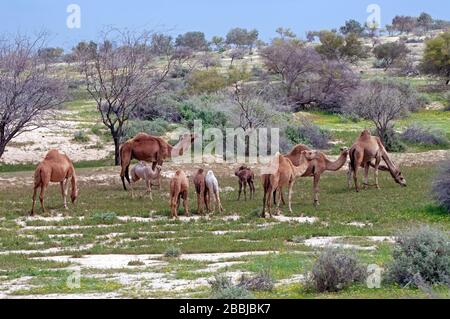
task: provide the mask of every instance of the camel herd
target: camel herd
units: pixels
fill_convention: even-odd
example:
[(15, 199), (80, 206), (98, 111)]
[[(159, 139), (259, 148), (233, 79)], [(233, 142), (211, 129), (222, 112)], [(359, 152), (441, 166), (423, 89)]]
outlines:
[[(278, 212), (281, 203), (285, 204), (283, 193), (283, 188), (288, 188), (288, 209), (292, 212), (291, 204), (294, 184), (296, 177), (313, 177), (313, 197), (314, 205), (319, 205), (319, 183), (321, 175), (326, 171), (336, 171), (342, 168), (350, 157), (347, 176), (349, 189), (353, 177), (355, 188), (358, 193), (359, 188), (357, 175), (359, 168), (364, 168), (364, 188), (369, 187), (368, 178), (369, 168), (374, 167), (375, 186), (379, 189), (378, 176), (378, 170), (389, 171), (394, 180), (402, 186), (406, 186), (406, 181), (401, 172), (390, 158), (380, 139), (371, 135), (368, 130), (364, 130), (350, 149), (342, 148), (339, 157), (336, 161), (330, 161), (324, 153), (313, 150), (302, 144), (297, 145), (286, 155), (276, 154), (267, 166), (261, 170), (261, 179), (264, 193), (263, 198), (263, 207), (261, 217), (265, 217), (267, 211), (272, 218), (272, 202), (276, 205)], [(172, 146), (160, 138), (142, 133), (124, 143), (120, 149), (121, 177), (123, 188), (127, 191), (125, 178), (130, 185), (132, 198), (134, 195), (133, 184), (141, 179), (145, 180), (147, 191), (151, 195), (152, 182), (158, 180), (157, 186), (161, 187), (161, 170), (164, 162), (181, 155), (191, 146), (197, 136), (193, 134), (184, 134), (176, 145)], [(31, 215), (34, 215), (37, 191), (40, 187), (40, 202), (43, 213), (45, 212), (44, 199), (45, 192), (50, 182), (60, 183), (65, 208), (67, 209), (67, 200), (69, 181), (71, 182), (71, 199), (74, 204), (78, 196), (77, 178), (74, 167), (70, 159), (56, 150), (51, 150), (37, 167), (34, 176), (34, 188)], [(209, 170), (205, 173), (205, 169), (199, 168), (193, 177), (193, 181), (197, 198), (197, 214), (208, 212), (224, 210), (220, 198), (220, 191), (219, 182), (213, 171)], [(189, 216), (189, 179), (186, 173), (181, 169), (176, 171), (170, 182), (170, 209), (172, 218), (177, 218), (180, 204), (183, 200), (185, 216)], [(250, 199), (253, 199), (255, 192), (255, 175), (250, 167), (243, 165), (236, 170), (234, 175), (239, 179), (238, 201), (243, 189), (245, 201), (247, 199), (247, 184), (250, 191)], [(130, 171), (129, 167), (133, 158), (139, 161)], [(211, 204), (212, 197), (214, 201), (214, 210)], [(382, 159), (386, 166), (380, 164)], [(148, 167), (147, 163), (153, 164)]]

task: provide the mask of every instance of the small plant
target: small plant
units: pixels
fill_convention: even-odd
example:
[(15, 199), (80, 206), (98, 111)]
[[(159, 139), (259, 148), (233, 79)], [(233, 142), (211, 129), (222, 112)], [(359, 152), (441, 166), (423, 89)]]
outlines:
[(117, 219), (117, 214), (114, 212), (96, 212), (89, 218), (97, 224), (113, 224)]
[(443, 164), (436, 176), (432, 186), (432, 192), (436, 200), (446, 211), (450, 213), (450, 161), (447, 161), (447, 163)]
[(274, 286), (274, 281), (270, 273), (270, 272), (263, 270), (255, 276), (251, 277), (244, 275), (241, 278), (238, 285), (239, 287), (243, 287), (248, 290), (257, 291), (272, 291), (272, 290)]
[(145, 265), (145, 263), (139, 260), (132, 260), (128, 262), (128, 266), (141, 266)]
[(181, 254), (181, 249), (175, 246), (169, 246), (166, 250), (164, 256), (170, 258), (176, 258), (180, 256)]
[(90, 141), (90, 139), (83, 130), (80, 130), (76, 132), (75, 131), (73, 140), (79, 143), (86, 143)]
[(230, 278), (222, 274), (216, 274), (213, 279), (209, 280), (208, 283), (210, 284), (212, 293), (211, 297), (214, 299), (253, 299), (254, 297), (251, 292), (250, 292), (244, 287), (237, 285), (233, 285), (233, 284)]
[(421, 284), (439, 284), (450, 285), (450, 243), (448, 233), (442, 231), (438, 229), (434, 229), (428, 226), (423, 226), (401, 233), (397, 238), (393, 253), (393, 260), (388, 267), (386, 278), (388, 282), (394, 282), (400, 285), (417, 287)]
[(361, 282), (365, 279), (366, 275), (365, 267), (359, 264), (359, 263), (355, 256), (333, 248), (330, 248), (321, 253), (314, 265), (311, 274), (308, 275), (306, 285), (308, 289), (319, 292), (336, 292), (346, 288), (347, 287), (356, 282)]
[[(405, 144), (401, 141), (400, 136), (392, 127), (388, 128), (382, 136), (379, 136), (381, 140), (382, 140), (387, 151), (392, 152), (402, 152), (406, 150), (406, 148)], [(374, 130), (373, 135), (378, 135), (376, 131), (375, 132)]]
[(437, 130), (433, 130), (429, 128), (426, 128), (416, 124), (412, 124), (401, 134), (400, 138), (406, 142), (419, 144), (426, 145), (447, 145), (448, 143), (447, 139), (445, 135), (442, 131)]

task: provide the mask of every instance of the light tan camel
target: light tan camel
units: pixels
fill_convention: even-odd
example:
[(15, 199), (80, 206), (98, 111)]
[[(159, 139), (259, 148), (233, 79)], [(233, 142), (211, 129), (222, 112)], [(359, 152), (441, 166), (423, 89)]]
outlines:
[[(165, 160), (166, 160), (180, 156), (187, 150), (195, 139), (197, 135), (187, 133), (181, 136), (179, 142), (174, 146), (170, 145), (161, 138), (153, 136), (144, 133), (140, 133), (120, 146), (121, 176), (124, 189), (126, 190), (125, 177), (130, 184), (129, 168), (131, 160), (135, 159), (141, 161), (150, 162), (153, 164), (151, 169), (155, 170), (157, 164), (161, 166)], [(160, 176), (159, 179), (159, 185), (161, 185)]]
[(205, 177), (204, 170), (200, 168), (196, 173), (193, 178), (193, 180), (197, 196), (197, 213), (199, 214), (203, 214), (204, 212), (204, 206), (206, 205), (207, 212), (208, 210), (209, 212), (208, 203), (206, 200), (206, 192)]
[(287, 185), (289, 190), (288, 201), (289, 212), (292, 212), (291, 204), (293, 187), (295, 182), (295, 178), (304, 174), (308, 167), (308, 158), (311, 160), (317, 158), (317, 152), (311, 151), (304, 151), (299, 154), (297, 161), (298, 165), (296, 167), (290, 159), (278, 153), (275, 156), (269, 165), (269, 171), (272, 169), (273, 173), (263, 174), (262, 179), (264, 191), (262, 217), (265, 218), (266, 212), (266, 206), (268, 209), (270, 217), (272, 217), (272, 202), (271, 197), (277, 190), (279, 195), (276, 203), (278, 211), (281, 199), (281, 188)]
[(67, 207), (67, 199), (69, 178), (71, 181), (71, 200), (74, 204), (78, 196), (77, 180), (74, 167), (70, 159), (65, 154), (61, 154), (58, 150), (50, 150), (42, 162), (36, 168), (34, 176), (34, 187), (32, 208), (30, 215), (33, 216), (35, 211), (35, 206), (37, 190), (40, 187), (40, 195), (39, 197), (42, 210), (45, 213), (44, 198), (45, 192), (50, 182), (60, 183), (61, 191), (63, 198), (65, 210)]
[[(330, 161), (323, 152), (316, 152), (317, 157), (309, 161), (307, 171), (300, 177), (313, 177), (313, 201), (315, 206), (319, 206), (319, 184), (321, 175), (326, 171), (337, 171), (343, 167), (347, 161), (347, 157), (349, 152), (348, 148), (344, 147), (345, 148), (341, 148), (341, 152), (339, 158), (335, 161)], [(312, 151), (308, 146), (302, 144), (298, 144), (284, 157), (290, 159), (294, 166), (299, 166), (299, 154), (304, 151)], [(283, 195), (281, 192), (281, 199), (284, 204)]]
[[(364, 185), (365, 189), (369, 186), (368, 181), (368, 175), (370, 166), (374, 166), (375, 187), (379, 189), (378, 174), (379, 169), (382, 170), (388, 170), (395, 181), (402, 186), (406, 187), (406, 181), (401, 172), (390, 158), (386, 150), (379, 137), (373, 136), (371, 134), (368, 130), (364, 130), (350, 149), (350, 161), (348, 175), (347, 174), (349, 188), (352, 174), (354, 181), (356, 191), (359, 191), (358, 179), (357, 175), (359, 167), (364, 167)], [(387, 167), (380, 165), (381, 159), (386, 163)], [(375, 158), (375, 164), (371, 163)]]
[(212, 196), (214, 196), (215, 205), (214, 206), (214, 213), (218, 210), (221, 212), (225, 211), (224, 210), (221, 203), (220, 194), (220, 189), (218, 181), (216, 177), (213, 172), (214, 171), (209, 170), (206, 175), (205, 178), (206, 192), (206, 196), (205, 198), (209, 212), (212, 212), (211, 197)]
[(133, 185), (137, 182), (142, 179), (145, 181), (146, 187), (146, 194), (150, 194), (150, 199), (153, 200), (152, 193), (152, 180), (159, 179), (161, 171), (161, 166), (157, 165), (154, 171), (153, 169), (144, 162), (142, 160), (132, 168), (130, 172), (131, 178), (130, 189), (131, 187), (131, 197), (133, 198), (135, 197), (134, 193), (134, 189)]
[(189, 193), (189, 181), (184, 171), (178, 170), (173, 177), (170, 182), (170, 198), (171, 218), (178, 218), (178, 210), (182, 198), (185, 212), (185, 216), (189, 217), (188, 191)]

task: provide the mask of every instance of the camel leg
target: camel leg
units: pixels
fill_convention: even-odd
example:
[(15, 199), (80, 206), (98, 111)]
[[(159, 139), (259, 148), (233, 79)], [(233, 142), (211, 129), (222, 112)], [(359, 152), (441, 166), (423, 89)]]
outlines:
[(319, 206), (319, 188), (320, 176), (319, 174), (315, 174), (313, 178), (313, 186), (314, 202), (314, 206)]
[(34, 216), (35, 206), (36, 201), (37, 189), (40, 187), (35, 185), (34, 187), (32, 201), (32, 208), (30, 214), (30, 216)]
[(221, 204), (220, 196), (219, 192), (216, 192), (215, 195), (216, 202), (218, 207), (218, 210), (221, 212), (223, 212), (223, 208)]
[(351, 181), (353, 172), (350, 162), (348, 165), (347, 177), (347, 181), (348, 189), (350, 190), (352, 188), (352, 184)]
[(267, 197), (267, 193), (268, 193), (266, 189), (264, 189), (263, 200), (263, 206), (261, 214), (262, 219), (263, 218), (265, 218), (266, 207)]
[(47, 187), (48, 186), (43, 184), (41, 187), (40, 196), (39, 196), (41, 208), (43, 213), (45, 213), (44, 198), (45, 192)]
[(292, 215), (293, 210), (292, 212), (292, 207), (291, 205), (292, 201), (292, 197), (293, 189), (295, 182), (295, 180), (294, 180), (290, 182), (289, 185), (288, 203), (289, 207), (289, 211)]
[(271, 199), (272, 193), (273, 193), (271, 189), (270, 188), (270, 192), (268, 192), (267, 206), (270, 218), (272, 218), (272, 197)]
[(183, 203), (185, 212), (185, 216), (188, 217), (190, 216), (189, 210), (188, 195), (188, 191), (184, 191), (182, 196), (183, 198)]
[(359, 165), (358, 163), (355, 167), (354, 171), (353, 172), (353, 178), (355, 186), (356, 193), (357, 192), (359, 192), (358, 177), (357, 178), (358, 174)]
[(250, 199), (253, 199), (255, 193), (255, 189), (254, 182), (252, 181), (247, 182), (249, 183), (250, 191), (251, 192)]
[(239, 189), (237, 202), (238, 201), (240, 200), (243, 184), (242, 186), (243, 182), (244, 181), (239, 180)]
[(369, 167), (369, 162), (368, 162), (364, 164), (364, 189), (368, 189), (369, 185), (368, 174), (369, 174), (369, 170), (370, 166)]
[(151, 179), (146, 179), (147, 193), (148, 194), (150, 195), (150, 200), (153, 201), (152, 192), (152, 188)]
[(381, 161), (381, 157), (377, 157), (376, 160), (374, 170), (375, 185), (377, 189), (380, 189), (378, 177), (379, 170), (379, 166)]
[(244, 183), (243, 184), (244, 198), (246, 202), (247, 200), (247, 196), (246, 191), (247, 185), (248, 184)]
[(67, 178), (64, 182), (60, 182), (61, 191), (63, 199), (64, 207), (67, 211), (68, 207), (67, 204), (68, 186), (68, 180)]

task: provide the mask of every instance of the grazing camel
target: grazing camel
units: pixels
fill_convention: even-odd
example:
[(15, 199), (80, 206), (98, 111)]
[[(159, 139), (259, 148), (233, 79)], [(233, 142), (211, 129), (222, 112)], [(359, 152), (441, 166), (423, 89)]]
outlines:
[(133, 167), (130, 172), (131, 177), (131, 181), (130, 185), (132, 198), (134, 198), (134, 190), (133, 185), (141, 179), (145, 180), (146, 186), (146, 193), (150, 195), (150, 199), (153, 200), (152, 195), (152, 180), (159, 178), (161, 170), (161, 166), (159, 165), (156, 166), (155, 170), (154, 170), (144, 162), (141, 161)]
[(244, 196), (245, 200), (247, 200), (246, 189), (248, 184), (250, 191), (250, 199), (252, 199), (254, 195), (255, 191), (254, 180), (254, 174), (250, 168), (244, 165), (238, 168), (235, 172), (235, 177), (236, 175), (239, 179), (239, 191), (237, 200), (239, 201), (241, 196), (242, 188), (244, 191)]
[(67, 199), (69, 178), (71, 181), (71, 200), (74, 204), (78, 196), (77, 180), (75, 170), (72, 162), (65, 154), (61, 154), (58, 150), (50, 150), (42, 162), (36, 168), (34, 176), (34, 187), (32, 208), (30, 215), (34, 217), (37, 189), (40, 188), (40, 195), (39, 197), (42, 210), (45, 213), (44, 198), (45, 192), (50, 182), (60, 183), (61, 191), (64, 203), (64, 208), (67, 209)]
[[(180, 156), (188, 149), (197, 136), (194, 134), (187, 133), (181, 136), (179, 142), (174, 146), (170, 145), (161, 138), (153, 136), (144, 133), (140, 133), (120, 146), (121, 175), (120, 174), (124, 189), (126, 190), (125, 177), (130, 184), (129, 171), (129, 167), (132, 159), (136, 159), (140, 161), (152, 162), (152, 169), (155, 170), (157, 164), (158, 165), (162, 166), (163, 161)], [(158, 179), (160, 184), (160, 176)]]
[(205, 203), (207, 211), (209, 211), (208, 206), (208, 204), (205, 197), (206, 197), (206, 192), (205, 177), (204, 170), (202, 169), (198, 169), (198, 170), (194, 176), (193, 179), (194, 184), (197, 196), (197, 213), (199, 214), (203, 214)]
[[(323, 152), (317, 152), (317, 158), (313, 159), (308, 163), (308, 167), (306, 171), (301, 177), (313, 177), (313, 201), (315, 206), (319, 206), (319, 184), (321, 175), (326, 171), (337, 171), (343, 167), (347, 161), (347, 157), (349, 152), (348, 148), (344, 147), (345, 148), (341, 148), (341, 152), (339, 158), (334, 162), (329, 160)], [(286, 156), (286, 158), (290, 159), (294, 166), (299, 166), (299, 154), (304, 151), (311, 151), (311, 149), (305, 145), (299, 144), (294, 147)], [(281, 192), (281, 198), (284, 204), (283, 194)]]
[(207, 209), (209, 206), (209, 211), (213, 211), (211, 209), (211, 196), (214, 195), (215, 203), (215, 207), (214, 211), (220, 210), (218, 211), (223, 212), (223, 209), (224, 210), (221, 204), (220, 195), (220, 190), (219, 186), (218, 181), (214, 174), (210, 169), (205, 176), (206, 193), (205, 200), (207, 204)]
[(281, 188), (285, 186), (289, 187), (288, 203), (289, 211), (292, 212), (291, 202), (293, 186), (294, 186), (295, 178), (304, 174), (308, 167), (308, 161), (317, 158), (317, 152), (311, 151), (302, 151), (298, 157), (297, 161), (298, 165), (296, 167), (290, 159), (278, 153), (275, 156), (271, 162), (268, 170), (273, 172), (262, 175), (262, 179), (264, 191), (263, 201), (262, 218), (265, 218), (266, 208), (267, 206), (271, 218), (272, 216), (271, 208), (272, 204), (271, 196), (274, 192), (278, 191), (277, 209), (278, 211), (281, 199)]
[(170, 198), (171, 218), (178, 218), (178, 209), (182, 198), (183, 200), (183, 204), (185, 212), (185, 216), (190, 217), (189, 211), (188, 198), (189, 185), (189, 181), (184, 171), (178, 170), (173, 177), (170, 182)]
[[(374, 167), (375, 188), (379, 189), (378, 174), (379, 169), (384, 171), (388, 170), (395, 181), (397, 183), (406, 188), (406, 181), (401, 172), (390, 158), (386, 150), (379, 137), (373, 136), (371, 134), (368, 130), (364, 130), (350, 149), (350, 159), (349, 170), (347, 174), (348, 183), (350, 188), (351, 175), (353, 175), (354, 182), (356, 191), (359, 192), (358, 178), (357, 175), (359, 167), (364, 167), (364, 188), (368, 188), (368, 175), (370, 166)], [(379, 165), (382, 158), (387, 165), (387, 167)], [(374, 158), (375, 160), (375, 164), (371, 163)]]

